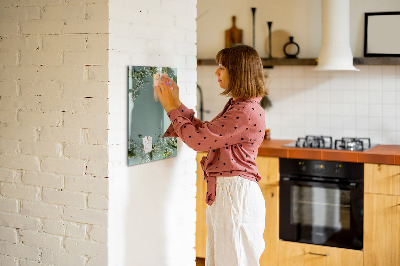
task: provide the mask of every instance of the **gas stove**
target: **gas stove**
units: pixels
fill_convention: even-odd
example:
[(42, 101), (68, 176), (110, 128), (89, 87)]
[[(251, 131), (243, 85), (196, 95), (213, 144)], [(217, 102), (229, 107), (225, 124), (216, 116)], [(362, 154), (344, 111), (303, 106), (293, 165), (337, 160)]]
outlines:
[(372, 147), (371, 143), (370, 138), (344, 137), (340, 139), (335, 139), (334, 142), (332, 136), (320, 136), (308, 135), (304, 137), (299, 137), (296, 142), (283, 145), (286, 147), (308, 148), (329, 149), (341, 150), (356, 151), (364, 151), (369, 149)]

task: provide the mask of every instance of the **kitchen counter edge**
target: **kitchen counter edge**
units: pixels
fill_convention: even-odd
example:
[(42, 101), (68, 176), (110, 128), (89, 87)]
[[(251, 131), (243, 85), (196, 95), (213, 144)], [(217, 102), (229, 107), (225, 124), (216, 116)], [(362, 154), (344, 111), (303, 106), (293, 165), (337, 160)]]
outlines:
[(258, 156), (277, 157), (282, 158), (305, 159), (316, 160), (335, 161), (348, 162), (381, 164), (396, 165), (400, 165), (400, 145), (377, 145), (368, 150), (363, 152), (357, 151), (335, 150), (329, 150), (306, 148), (284, 147), (283, 145), (295, 142), (295, 140), (264, 140), (258, 151)]

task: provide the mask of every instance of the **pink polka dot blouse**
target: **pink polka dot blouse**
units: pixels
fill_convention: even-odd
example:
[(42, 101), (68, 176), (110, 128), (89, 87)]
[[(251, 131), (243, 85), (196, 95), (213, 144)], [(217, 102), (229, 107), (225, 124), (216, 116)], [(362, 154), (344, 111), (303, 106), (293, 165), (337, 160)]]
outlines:
[(201, 163), (207, 185), (207, 190), (206, 201), (209, 206), (215, 201), (216, 181), (217, 176), (239, 176), (252, 181), (258, 182), (261, 178), (255, 162), (259, 148), (264, 138), (266, 128), (264, 111), (260, 104), (261, 97), (236, 99), (230, 98), (221, 113), (216, 116), (211, 122), (204, 122), (194, 117), (194, 111), (182, 104), (179, 109), (174, 109), (168, 112), (168, 116), (172, 123), (163, 136), (164, 137), (180, 137), (185, 144), (196, 151), (208, 151), (208, 155), (202, 158)]

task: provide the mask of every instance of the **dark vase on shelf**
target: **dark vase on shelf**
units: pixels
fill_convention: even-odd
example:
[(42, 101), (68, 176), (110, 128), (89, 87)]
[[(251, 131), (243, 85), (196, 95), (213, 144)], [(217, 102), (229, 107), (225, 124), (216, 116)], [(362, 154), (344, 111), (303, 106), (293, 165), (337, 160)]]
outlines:
[(300, 49), (299, 45), (295, 42), (292, 40), (294, 39), (293, 36), (290, 36), (289, 38), (289, 42), (284, 45), (283, 50), (286, 57), (287, 58), (296, 58), (300, 51)]

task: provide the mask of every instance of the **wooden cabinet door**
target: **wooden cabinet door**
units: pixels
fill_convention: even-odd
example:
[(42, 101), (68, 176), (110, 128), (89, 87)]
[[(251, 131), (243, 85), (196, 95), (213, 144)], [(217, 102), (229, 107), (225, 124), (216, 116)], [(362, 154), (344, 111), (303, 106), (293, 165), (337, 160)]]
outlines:
[(364, 184), (364, 192), (392, 195), (400, 195), (400, 165), (395, 165), (373, 164), (364, 164), (364, 173), (365, 177)]
[(284, 241), (279, 241), (278, 265), (281, 266), (359, 266), (363, 265), (363, 253), (362, 251), (339, 248), (315, 245), (292, 242)]
[(256, 159), (257, 168), (262, 178), (259, 182), (260, 185), (279, 185), (279, 158), (275, 157), (271, 157), (259, 156)]
[(396, 266), (400, 265), (400, 196), (383, 195), (373, 194), (365, 194), (364, 203), (364, 260), (365, 262), (364, 266)]
[(260, 259), (260, 266), (277, 266), (277, 254), (279, 235), (279, 221), (278, 216), (279, 186), (272, 186), (260, 185), (265, 201), (266, 207), (265, 232), (264, 230), (265, 249)]
[(205, 152), (198, 152), (196, 157), (197, 165), (197, 179), (196, 183), (197, 187), (196, 200), (196, 257), (205, 258), (206, 254), (206, 237), (207, 233), (206, 224), (206, 207), (207, 205), (205, 201), (205, 197), (207, 189), (206, 184), (204, 180), (204, 175), (200, 163), (202, 157), (208, 154)]

